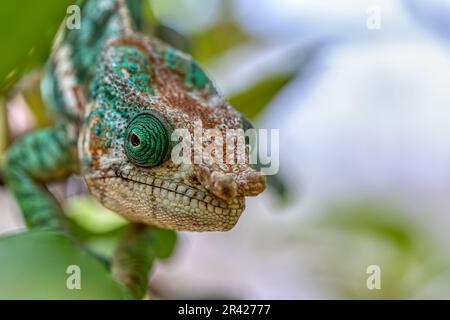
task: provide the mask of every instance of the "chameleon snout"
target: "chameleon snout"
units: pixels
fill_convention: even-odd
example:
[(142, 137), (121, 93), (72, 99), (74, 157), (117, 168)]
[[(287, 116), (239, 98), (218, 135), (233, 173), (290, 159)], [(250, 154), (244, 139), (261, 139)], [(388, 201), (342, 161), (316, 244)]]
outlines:
[(264, 175), (250, 168), (245, 171), (237, 173), (224, 172), (224, 171), (212, 169), (206, 166), (199, 166), (198, 179), (203, 186), (217, 197), (226, 201), (238, 197), (255, 196), (264, 191), (266, 186), (266, 180)]

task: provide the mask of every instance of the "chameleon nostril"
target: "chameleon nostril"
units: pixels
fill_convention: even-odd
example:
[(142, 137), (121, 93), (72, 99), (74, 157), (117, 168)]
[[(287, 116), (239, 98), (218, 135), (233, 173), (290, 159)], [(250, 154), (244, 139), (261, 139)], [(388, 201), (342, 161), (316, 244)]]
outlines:
[(218, 173), (214, 172), (212, 175), (212, 183), (210, 188), (211, 192), (220, 198), (224, 200), (228, 200), (233, 198), (237, 196), (238, 185), (232, 176)]
[(230, 200), (238, 195), (238, 185), (235, 180), (235, 176), (218, 171), (213, 171), (208, 167), (204, 166), (200, 166), (197, 175), (199, 182), (214, 195), (224, 200)]

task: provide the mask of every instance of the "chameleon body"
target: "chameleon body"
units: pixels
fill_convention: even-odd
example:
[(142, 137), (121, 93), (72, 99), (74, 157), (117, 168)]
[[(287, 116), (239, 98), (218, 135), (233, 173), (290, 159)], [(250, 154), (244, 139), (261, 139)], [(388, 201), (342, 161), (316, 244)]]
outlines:
[[(29, 228), (60, 227), (64, 224), (62, 208), (44, 186), (48, 182), (75, 174), (83, 176), (91, 193), (101, 204), (136, 224), (178, 230), (201, 231), (227, 231), (235, 225), (244, 209), (246, 196), (255, 196), (265, 189), (265, 178), (249, 164), (219, 164), (208, 161), (196, 164), (175, 164), (170, 157), (175, 142), (170, 140), (174, 129), (188, 129), (191, 133), (200, 122), (203, 129), (245, 129), (249, 127), (248, 120), (228, 104), (205, 72), (190, 56), (154, 38), (140, 33), (140, 0), (97, 0), (87, 2), (83, 7), (80, 29), (66, 30), (64, 23), (56, 39), (42, 83), (43, 96), (56, 117), (56, 126), (29, 134), (12, 145), (6, 156), (6, 182), (15, 195)], [(140, 296), (146, 284), (145, 267), (129, 267), (130, 261), (140, 261), (146, 266), (145, 237), (150, 227), (135, 227), (117, 254), (120, 258), (115, 267), (119, 279), (129, 288), (140, 278), (141, 287), (134, 296)]]

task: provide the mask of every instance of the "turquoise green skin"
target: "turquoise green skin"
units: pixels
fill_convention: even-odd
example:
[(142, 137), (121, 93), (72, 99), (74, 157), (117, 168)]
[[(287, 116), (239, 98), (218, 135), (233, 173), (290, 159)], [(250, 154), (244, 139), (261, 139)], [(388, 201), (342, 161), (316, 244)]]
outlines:
[(62, 211), (57, 201), (47, 190), (43, 184), (44, 182), (57, 179), (62, 179), (77, 170), (76, 153), (76, 141), (67, 134), (66, 129), (63, 124), (55, 128), (41, 130), (26, 136), (21, 140), (13, 145), (7, 153), (5, 179), (10, 189), (15, 194), (26, 222), (29, 228), (59, 227), (62, 222)]
[[(58, 202), (45, 186), (47, 182), (63, 179), (74, 173), (79, 173), (79, 162), (77, 152), (78, 131), (83, 120), (79, 113), (67, 107), (67, 102), (63, 97), (61, 84), (55, 75), (56, 61), (51, 56), (42, 84), (42, 95), (57, 119), (57, 126), (33, 132), (13, 144), (6, 154), (5, 182), (16, 198), (29, 229), (66, 229), (63, 212)], [(76, 67), (75, 79), (80, 88), (86, 86), (86, 81), (94, 76), (97, 71), (97, 61), (104, 45), (110, 38), (118, 35), (121, 31), (117, 7), (103, 11), (97, 9), (111, 0), (90, 0), (84, 5), (82, 13), (82, 26), (80, 30), (75, 29), (66, 32), (62, 43), (73, 49), (71, 60)], [(117, 278), (128, 290), (131, 297), (142, 298), (145, 294), (148, 282), (148, 276), (154, 256), (149, 248), (155, 228), (139, 225), (131, 227), (129, 231), (119, 243), (112, 264), (112, 271)], [(138, 154), (143, 150), (134, 150), (136, 161), (147, 161), (150, 166), (159, 163), (167, 151), (166, 135), (161, 134), (162, 125), (153, 119), (151, 124), (134, 130), (142, 135), (155, 133), (162, 137), (158, 159), (143, 159)], [(128, 0), (127, 2), (134, 26), (139, 28), (140, 24), (141, 1), (137, 0)], [(90, 95), (101, 98), (103, 90), (101, 79), (91, 82)], [(136, 77), (135, 82), (137, 86), (151, 81), (143, 75)], [(136, 52), (126, 52), (132, 59)]]

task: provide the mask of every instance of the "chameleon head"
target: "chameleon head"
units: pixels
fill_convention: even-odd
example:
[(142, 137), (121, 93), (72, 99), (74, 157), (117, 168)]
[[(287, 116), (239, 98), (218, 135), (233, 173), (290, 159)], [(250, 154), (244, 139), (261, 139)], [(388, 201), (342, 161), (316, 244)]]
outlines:
[[(85, 177), (91, 193), (105, 206), (132, 221), (177, 230), (204, 231), (225, 231), (231, 229), (237, 222), (245, 207), (245, 197), (259, 195), (265, 188), (265, 177), (247, 162), (219, 161), (202, 148), (217, 144), (215, 139), (207, 141), (205, 133), (212, 129), (224, 134), (229, 129), (247, 129), (250, 123), (238, 112), (226, 103), (207, 76), (190, 57), (172, 48), (155, 41), (141, 37), (126, 40), (122, 39), (110, 41), (104, 50), (98, 70), (91, 84), (91, 98), (79, 141), (79, 154), (82, 172)], [(187, 133), (187, 141), (194, 143), (200, 139), (201, 161), (195, 161), (195, 150), (188, 148), (180, 149), (181, 143), (178, 136), (174, 134), (180, 130)], [(181, 151), (192, 150), (191, 162), (180, 162), (173, 159)]]

